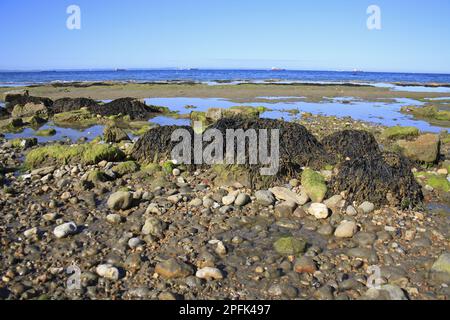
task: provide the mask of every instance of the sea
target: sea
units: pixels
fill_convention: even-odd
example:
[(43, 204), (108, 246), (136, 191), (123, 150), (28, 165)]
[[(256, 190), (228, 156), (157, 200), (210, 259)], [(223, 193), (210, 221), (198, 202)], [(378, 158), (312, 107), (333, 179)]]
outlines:
[(184, 81), (214, 84), (220, 84), (246, 82), (285, 82), (289, 83), (302, 82), (325, 83), (350, 83), (389, 84), (396, 83), (429, 84), (429, 83), (446, 85), (450, 85), (450, 74), (408, 73), (367, 72), (353, 71), (312, 71), (290, 70), (214, 70), (192, 69), (174, 70), (170, 69), (158, 70), (128, 70), (119, 69), (115, 70), (61, 70), (39, 71), (0, 71), (0, 86), (21, 86), (41, 84), (56, 82), (86, 82), (109, 81), (139, 82)]

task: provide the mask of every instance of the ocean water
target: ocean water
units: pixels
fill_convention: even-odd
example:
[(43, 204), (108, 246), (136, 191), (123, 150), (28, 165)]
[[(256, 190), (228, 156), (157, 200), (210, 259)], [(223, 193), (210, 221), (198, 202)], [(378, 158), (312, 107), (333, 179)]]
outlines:
[(355, 82), (381, 84), (397, 82), (422, 84), (431, 83), (450, 84), (450, 74), (387, 73), (375, 72), (318, 71), (270, 70), (125, 70), (121, 71), (107, 70), (84, 70), (82, 71), (44, 71), (22, 72), (0, 72), (0, 86), (20, 86), (34, 84), (39, 84), (59, 81), (62, 82), (85, 81), (134, 81), (138, 82), (159, 81), (191, 81), (215, 84), (228, 83), (273, 81), (288, 82)]

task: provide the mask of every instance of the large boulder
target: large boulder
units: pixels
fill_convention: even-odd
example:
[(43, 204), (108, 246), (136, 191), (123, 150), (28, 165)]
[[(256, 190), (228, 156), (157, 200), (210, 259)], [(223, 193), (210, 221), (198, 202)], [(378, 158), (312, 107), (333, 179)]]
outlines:
[(126, 141), (130, 140), (130, 139), (126, 132), (122, 129), (116, 126), (106, 126), (104, 130), (104, 138), (105, 142), (110, 143), (118, 143), (122, 141)]
[(327, 152), (336, 156), (341, 160), (345, 160), (347, 158), (354, 159), (363, 156), (378, 155), (380, 151), (377, 141), (371, 133), (365, 131), (351, 130), (344, 130), (332, 134), (326, 137), (322, 140), (322, 144)]
[(132, 120), (144, 120), (149, 118), (152, 113), (161, 113), (163, 109), (153, 106), (148, 106), (141, 101), (133, 98), (121, 98), (110, 102), (103, 105), (99, 104), (92, 105), (87, 108), (93, 113), (108, 117), (111, 116), (119, 116), (117, 115), (128, 116)]
[(51, 113), (55, 114), (64, 112), (68, 112), (81, 109), (84, 108), (94, 108), (98, 105), (97, 101), (87, 98), (60, 98), (62, 99), (55, 100), (51, 109)]
[(24, 105), (17, 104), (14, 107), (11, 114), (13, 118), (18, 118), (31, 117), (36, 116), (42, 118), (47, 118), (48, 116), (48, 108), (42, 103), (35, 103), (31, 102)]
[(380, 206), (388, 204), (406, 207), (413, 207), (422, 203), (423, 197), (422, 190), (411, 171), (411, 165), (409, 161), (401, 155), (394, 153), (384, 153), (378, 156), (370, 156), (362, 157), (343, 162), (336, 167), (337, 173), (332, 178), (329, 184), (331, 188), (330, 196), (345, 191), (347, 195), (346, 199), (350, 204), (354, 201), (361, 203), (369, 201), (376, 205)]
[(420, 136), (415, 140), (411, 141), (401, 140), (397, 142), (398, 146), (401, 148), (404, 155), (412, 160), (420, 162), (431, 163), (435, 163), (438, 159), (440, 148), (440, 140), (439, 135), (431, 134), (425, 134)]
[(8, 112), (12, 112), (15, 106), (19, 105), (23, 106), (30, 103), (37, 104), (43, 104), (46, 108), (50, 109), (52, 107), (53, 103), (52, 99), (47, 98), (31, 96), (29, 96), (27, 92), (24, 94), (20, 93), (16, 93), (6, 94), (5, 97), (5, 107)]

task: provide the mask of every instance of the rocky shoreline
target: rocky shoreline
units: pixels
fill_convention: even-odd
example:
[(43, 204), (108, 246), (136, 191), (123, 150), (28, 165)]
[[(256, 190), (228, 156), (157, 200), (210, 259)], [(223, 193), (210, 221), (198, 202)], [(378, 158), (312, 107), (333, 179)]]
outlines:
[[(387, 129), (354, 121), (304, 114), (297, 124), (315, 137), (318, 147), (331, 135), (350, 129), (362, 131), (362, 141), (373, 141), (383, 154), (387, 151), (407, 155), (410, 171), (402, 173), (418, 180), (423, 200), (419, 205), (398, 200), (391, 203), (376, 203), (359, 197), (357, 202), (349, 201), (351, 192), (360, 194), (356, 186), (373, 184), (358, 173), (345, 176), (350, 190), (333, 190), (333, 178), (339, 175), (340, 164), (311, 169), (302, 167), (284, 180), (263, 188), (251, 188), (240, 173), (225, 185), (220, 177), (229, 173), (208, 168), (189, 168), (164, 159), (140, 162), (132, 155), (138, 142), (129, 140), (125, 132), (115, 126), (108, 127), (103, 137), (91, 142), (37, 144), (33, 139), (1, 140), (0, 156), (2, 188), (0, 192), (0, 298), (7, 299), (281, 299), (357, 300), (362, 299), (422, 300), (449, 299), (450, 270), (449, 185), (449, 147), (445, 136), (421, 134), (406, 128)], [(80, 272), (80, 285), (74, 289), (67, 286), (72, 275), (66, 272), (71, 266)], [(405, 194), (393, 182), (398, 175), (386, 179), (392, 197)], [(367, 155), (343, 153), (342, 163), (351, 163)], [(339, 135), (328, 141), (347, 150), (352, 150)], [(380, 165), (373, 165), (361, 172), (370, 177)], [(396, 167), (395, 163), (384, 160), (382, 168)], [(141, 139), (153, 133), (150, 128)]]

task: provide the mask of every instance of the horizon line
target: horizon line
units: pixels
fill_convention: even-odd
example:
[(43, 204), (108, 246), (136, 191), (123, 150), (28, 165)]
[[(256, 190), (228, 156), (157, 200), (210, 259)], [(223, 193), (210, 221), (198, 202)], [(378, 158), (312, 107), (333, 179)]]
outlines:
[(248, 68), (244, 67), (234, 68), (220, 68), (208, 67), (204, 68), (190, 67), (153, 67), (131, 68), (104, 67), (106, 68), (50, 68), (40, 69), (36, 68), (26, 69), (0, 69), (0, 72), (74, 72), (81, 71), (85, 72), (106, 71), (116, 71), (118, 72), (135, 71), (206, 71), (210, 70), (215, 71), (270, 71), (275, 72), (292, 71), (315, 72), (357, 73), (380, 73), (403, 74), (423, 74), (446, 75), (450, 75), (450, 72), (440, 72), (410, 71), (375, 71), (355, 69), (353, 70), (340, 70), (318, 69), (313, 69), (281, 68), (277, 69), (271, 68)]

